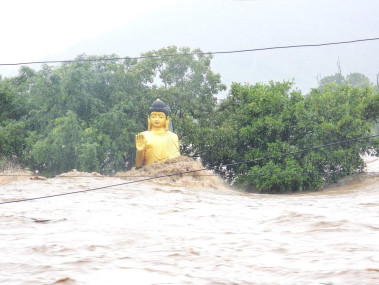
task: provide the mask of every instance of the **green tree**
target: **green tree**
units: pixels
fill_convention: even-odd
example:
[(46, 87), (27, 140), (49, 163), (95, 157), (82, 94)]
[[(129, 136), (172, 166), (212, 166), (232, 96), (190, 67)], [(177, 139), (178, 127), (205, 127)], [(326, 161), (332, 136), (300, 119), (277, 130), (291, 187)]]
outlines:
[(40, 171), (44, 171), (55, 174), (71, 170), (80, 166), (77, 155), (81, 140), (84, 135), (83, 128), (83, 122), (78, 118), (76, 114), (71, 111), (68, 111), (65, 117), (55, 119), (51, 126), (51, 130), (46, 137), (40, 137), (36, 136), (34, 140), (28, 140), (29, 146), (28, 144), (29, 163), (33, 169), (37, 169)]
[[(300, 92), (292, 89), (292, 83), (287, 82), (279, 83), (249, 85), (233, 84), (230, 94), (215, 113), (208, 136), (203, 134), (204, 140), (198, 146), (205, 155), (202, 157), (206, 164), (224, 174), (236, 184), (266, 192), (294, 191), (306, 189), (317, 189), (325, 182), (333, 182), (355, 171), (363, 170), (363, 162), (360, 155), (376, 146), (372, 141), (359, 141), (301, 152), (301, 150), (340, 141), (363, 137), (371, 134), (371, 124), (379, 115), (378, 111), (369, 113), (370, 103), (379, 98), (369, 89), (354, 88), (348, 85), (328, 85), (321, 89), (316, 89), (304, 98)], [(249, 160), (249, 163), (238, 163)]]
[(367, 76), (361, 73), (356, 72), (348, 74), (345, 78), (342, 74), (341, 70), (339, 72), (333, 75), (326, 76), (320, 79), (319, 82), (319, 88), (324, 88), (328, 85), (332, 84), (341, 85), (349, 84), (353, 87), (359, 87), (363, 89), (368, 87), (372, 87), (373, 85), (372, 83)]
[(327, 85), (334, 84), (340, 85), (346, 83), (346, 80), (344, 76), (340, 73), (335, 73), (337, 74), (326, 76), (324, 77), (319, 80), (319, 88), (321, 88), (321, 89), (327, 86)]
[(22, 156), (25, 146), (25, 140), (28, 135), (25, 124), (25, 122), (21, 121), (11, 120), (7, 120), (6, 123), (0, 124), (0, 155), (3, 156), (14, 157), (18, 157)]
[[(215, 73), (211, 69), (211, 63), (212, 55), (204, 55), (200, 49), (191, 50), (187, 47), (179, 48), (172, 46), (156, 51), (147, 52), (144, 56), (162, 56), (158, 58), (154, 57), (141, 61), (141, 66), (149, 66), (154, 72), (149, 81), (153, 83), (152, 88), (155, 96), (162, 96), (172, 110), (172, 115), (179, 118), (189, 115), (195, 118), (199, 118), (205, 113), (212, 111), (216, 103), (216, 95), (221, 91), (226, 89), (226, 86), (221, 83), (220, 75)], [(184, 56), (179, 56), (182, 54), (187, 54)]]
[(351, 86), (355, 87), (366, 88), (372, 86), (373, 86), (368, 77), (361, 73), (355, 72), (356, 73), (351, 73), (346, 76), (346, 80)]
[[(24, 112), (23, 107), (24, 109), (25, 103), (20, 106), (20, 100), (16, 96), (17, 94), (13, 79), (2, 79), (0, 76), (0, 156), (7, 156), (13, 159), (13, 158), (22, 156), (25, 145), (25, 139), (28, 135), (25, 121), (21, 120), (20, 119)], [(27, 80), (27, 76), (25, 75), (24, 79)]]
[(9, 80), (3, 80), (0, 76), (0, 123), (4, 122), (6, 120), (14, 117), (14, 107), (13, 103), (14, 97), (14, 92), (11, 88), (11, 85), (9, 84)]

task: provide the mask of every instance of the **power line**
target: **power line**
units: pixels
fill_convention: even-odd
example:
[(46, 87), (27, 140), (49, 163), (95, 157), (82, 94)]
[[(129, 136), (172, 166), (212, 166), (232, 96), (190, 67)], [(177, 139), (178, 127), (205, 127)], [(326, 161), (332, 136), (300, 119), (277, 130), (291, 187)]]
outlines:
[(259, 48), (251, 49), (235, 50), (225, 51), (203, 52), (182, 53), (178, 54), (149, 55), (144, 56), (132, 57), (111, 57), (107, 58), (85, 59), (62, 60), (40, 61), (23, 62), (13, 63), (0, 63), (0, 66), (16, 66), (21, 65), (44, 64), (71, 63), (76, 62), (86, 62), (109, 61), (127, 60), (153, 58), (176, 57), (180, 56), (203, 55), (231, 54), (238, 53), (253, 52), (271, 50), (296, 48), (317, 47), (347, 44), (379, 40), (379, 36), (374, 38), (369, 38), (346, 41), (335, 42), (312, 44), (289, 45), (287, 46), (278, 46)]
[(240, 162), (236, 162), (222, 165), (225, 166), (231, 166), (245, 164), (251, 163), (255, 163), (260, 161), (269, 159), (278, 158), (290, 155), (302, 153), (307, 151), (314, 150), (326, 147), (328, 147), (340, 144), (348, 143), (356, 141), (362, 141), (360, 140), (370, 139), (374, 138), (379, 137), (379, 135), (372, 135), (374, 136), (370, 136), (352, 139), (342, 141), (334, 142), (331, 143), (318, 146), (312, 147), (307, 148), (292, 152), (276, 155), (266, 157), (250, 160)]
[[(157, 176), (153, 176), (153, 177), (116, 184), (95, 188), (85, 190), (81, 190), (50, 195), (23, 199), (0, 202), (0, 205), (21, 202), (37, 200), (74, 194), (89, 192), (109, 188), (135, 183), (148, 181), (161, 178), (176, 176), (191, 173), (209, 170), (206, 168), (200, 168), (202, 169), (191, 170), (178, 173), (169, 174)], [(269, 159), (281, 157), (293, 154), (296, 154), (325, 147), (329, 147), (334, 145), (348, 143), (350, 142), (364, 140), (379, 137), (379, 135), (375, 135), (371, 136), (358, 138), (326, 144), (314, 147), (304, 149), (294, 152), (285, 153), (280, 155), (265, 157), (253, 160), (251, 160), (226, 164), (224, 166), (238, 165), (246, 163), (258, 162), (265, 159)]]

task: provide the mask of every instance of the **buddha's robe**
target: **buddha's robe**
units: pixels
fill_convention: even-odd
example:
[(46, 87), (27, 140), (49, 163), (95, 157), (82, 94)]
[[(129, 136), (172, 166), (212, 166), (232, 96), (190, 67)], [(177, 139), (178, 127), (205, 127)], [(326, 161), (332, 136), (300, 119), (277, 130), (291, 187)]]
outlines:
[[(146, 141), (146, 146), (143, 152), (143, 159), (142, 163), (146, 166), (154, 162), (158, 162), (173, 158), (180, 156), (179, 140), (177, 135), (169, 131), (159, 132), (150, 131), (146, 131), (141, 133), (145, 137)], [(137, 156), (142, 154), (137, 154)]]

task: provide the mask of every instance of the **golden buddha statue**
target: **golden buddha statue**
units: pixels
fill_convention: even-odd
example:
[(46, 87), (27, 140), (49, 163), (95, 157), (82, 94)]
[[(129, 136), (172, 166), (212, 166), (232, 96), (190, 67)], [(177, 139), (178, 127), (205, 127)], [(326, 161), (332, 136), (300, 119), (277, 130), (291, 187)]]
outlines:
[(148, 165), (154, 162), (158, 162), (173, 158), (180, 156), (179, 140), (177, 135), (169, 131), (169, 112), (165, 104), (161, 100), (157, 99), (152, 105), (149, 110), (148, 123), (148, 131), (145, 131), (136, 135), (136, 167), (139, 167), (143, 165)]

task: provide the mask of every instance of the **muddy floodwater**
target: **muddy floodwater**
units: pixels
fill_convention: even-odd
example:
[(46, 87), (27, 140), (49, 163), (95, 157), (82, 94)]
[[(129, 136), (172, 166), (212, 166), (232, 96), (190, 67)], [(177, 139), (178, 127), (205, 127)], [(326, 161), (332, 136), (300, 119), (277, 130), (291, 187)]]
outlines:
[(278, 195), (249, 194), (227, 189), (219, 189), (153, 184), (124, 184), (126, 179), (94, 176), (82, 177), (71, 176), (42, 180), (20, 180), (0, 185), (0, 202), (84, 190), (119, 184), (123, 185), (76, 194), (23, 202), (0, 205), (0, 284), (91, 284), (324, 284), (379, 284), (379, 176), (375, 174), (362, 174), (345, 180), (338, 185), (318, 192)]

